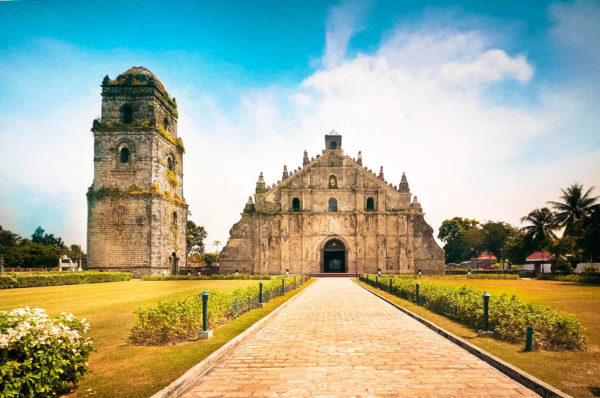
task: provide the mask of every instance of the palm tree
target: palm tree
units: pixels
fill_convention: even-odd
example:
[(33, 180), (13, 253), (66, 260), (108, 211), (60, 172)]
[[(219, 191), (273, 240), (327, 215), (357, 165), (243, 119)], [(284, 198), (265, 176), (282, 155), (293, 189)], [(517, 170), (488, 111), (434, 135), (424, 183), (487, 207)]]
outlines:
[(589, 188), (584, 194), (583, 185), (575, 183), (565, 189), (561, 189), (562, 194), (559, 202), (553, 201), (547, 202), (554, 208), (556, 220), (559, 226), (565, 227), (564, 236), (573, 236), (577, 234), (577, 226), (590, 211), (593, 206), (597, 203), (598, 197), (591, 197), (594, 187)]
[(546, 207), (539, 209), (532, 210), (527, 216), (521, 218), (521, 222), (525, 222), (530, 223), (522, 228), (525, 232), (525, 238), (529, 240), (533, 245), (535, 249), (541, 249), (551, 240), (556, 238), (556, 234), (552, 231), (558, 227), (553, 213)]

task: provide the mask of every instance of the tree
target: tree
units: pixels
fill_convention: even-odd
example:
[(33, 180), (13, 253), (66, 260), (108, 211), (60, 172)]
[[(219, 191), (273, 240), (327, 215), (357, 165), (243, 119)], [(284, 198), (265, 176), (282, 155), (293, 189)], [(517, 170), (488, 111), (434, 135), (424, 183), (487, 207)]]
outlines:
[(583, 185), (575, 183), (565, 189), (561, 189), (562, 194), (559, 201), (550, 201), (546, 203), (551, 204), (555, 211), (556, 222), (560, 227), (565, 227), (564, 236), (575, 236), (579, 234), (578, 230), (580, 222), (588, 215), (591, 209), (598, 202), (598, 197), (591, 197), (594, 186), (584, 192)]
[(541, 250), (550, 243), (550, 241), (557, 237), (553, 231), (558, 228), (558, 226), (553, 214), (548, 208), (544, 207), (544, 208), (532, 210), (528, 215), (521, 218), (521, 222), (525, 222), (529, 224), (522, 228), (525, 232), (525, 237), (533, 250)]
[(203, 226), (197, 226), (193, 221), (189, 220), (187, 222), (187, 231), (186, 235), (187, 251), (188, 256), (191, 254), (203, 254), (205, 249), (204, 245), (204, 241), (207, 236), (207, 233)]
[(216, 262), (217, 258), (217, 257), (216, 253), (205, 253), (203, 257), (204, 263), (208, 266), (209, 266)]
[(46, 245), (51, 245), (58, 249), (64, 249), (65, 245), (61, 237), (55, 237), (54, 234), (46, 234), (44, 229), (40, 226), (38, 226), (34, 233), (33, 232), (31, 242)]
[(511, 234), (513, 228), (509, 224), (502, 222), (494, 222), (490, 221), (482, 225), (483, 237), (481, 244), (483, 250), (495, 256), (502, 264), (506, 258), (507, 254), (506, 252), (508, 240)]
[(593, 262), (600, 261), (600, 203), (590, 208), (588, 215), (582, 220), (581, 227), (582, 231), (581, 242), (581, 248), (582, 248), (584, 257), (585, 257)]
[(480, 233), (479, 223), (477, 220), (465, 219), (458, 217), (445, 220), (440, 227), (438, 237), (441, 240), (445, 242), (444, 249), (446, 263), (455, 263), (464, 261), (470, 259), (474, 253), (478, 254), (482, 237)]
[(526, 258), (532, 251), (531, 244), (527, 238), (526, 240), (526, 235), (524, 231), (520, 229), (516, 228), (512, 228), (511, 234), (509, 236), (506, 243), (505, 253), (506, 259), (508, 259), (511, 264), (523, 264), (526, 262)]

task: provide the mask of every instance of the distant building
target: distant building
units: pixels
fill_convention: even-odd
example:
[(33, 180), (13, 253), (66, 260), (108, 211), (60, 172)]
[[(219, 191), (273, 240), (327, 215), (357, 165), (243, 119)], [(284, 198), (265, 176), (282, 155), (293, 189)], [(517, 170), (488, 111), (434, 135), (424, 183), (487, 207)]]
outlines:
[(186, 266), (186, 227), (188, 208), (183, 196), (183, 147), (181, 139), (177, 137), (177, 105), (158, 78), (145, 67), (133, 67), (112, 80), (107, 75), (102, 82), (102, 107), (101, 118), (94, 121), (92, 130), (94, 137), (94, 180), (87, 193), (88, 205), (88, 270), (130, 271), (136, 276), (147, 274), (177, 273), (179, 268)]
[(497, 257), (493, 255), (486, 252), (482, 252), (478, 257), (474, 258), (471, 259), (475, 266), (476, 267), (492, 266), (497, 263), (498, 263), (498, 261)]
[(240, 221), (231, 228), (229, 241), (219, 257), (221, 271), (230, 272), (282, 274), (288, 271), (298, 273), (352, 273), (375, 272), (379, 269), (385, 273), (414, 273), (421, 269), (424, 274), (444, 274), (444, 252), (433, 239), (433, 230), (424, 219), (425, 214), (417, 198), (411, 194), (406, 176), (403, 174), (399, 185), (395, 186), (385, 180), (382, 166), (378, 175), (363, 166), (361, 152), (355, 160), (344, 154), (341, 135), (333, 131), (325, 136), (325, 148), (320, 157), (309, 159), (305, 150), (301, 169), (289, 172), (284, 165), (281, 181), (268, 187), (261, 172), (257, 183), (254, 198), (250, 197), (245, 207)]

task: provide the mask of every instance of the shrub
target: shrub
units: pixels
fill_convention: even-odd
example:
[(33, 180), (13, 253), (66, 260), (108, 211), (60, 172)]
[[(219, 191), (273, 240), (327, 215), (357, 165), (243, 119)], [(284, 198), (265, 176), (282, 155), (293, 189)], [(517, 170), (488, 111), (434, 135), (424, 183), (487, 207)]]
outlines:
[(104, 272), (82, 271), (80, 272), (46, 272), (24, 273), (8, 273), (0, 274), (0, 289), (50, 286), (92, 283), (98, 283), (122, 281), (130, 280), (132, 276), (130, 273), (122, 272)]
[(467, 279), (481, 279), (502, 280), (518, 280), (520, 275), (516, 274), (479, 274), (471, 273), (473, 274), (467, 276)]
[(588, 274), (575, 274), (563, 275), (543, 274), (539, 274), (537, 278), (543, 280), (551, 280), (567, 282), (583, 283), (587, 283), (594, 284), (600, 283), (600, 273), (592, 273)]
[(243, 274), (234, 275), (236, 274), (217, 274), (213, 275), (147, 275), (143, 276), (142, 281), (159, 281), (182, 280), (250, 280), (267, 280), (272, 279), (278, 277), (275, 275)]
[[(583, 327), (574, 315), (554, 310), (547, 306), (530, 304), (519, 300), (516, 296), (491, 296), (489, 307), (489, 327), (495, 337), (501, 340), (513, 343), (524, 342), (527, 326), (532, 326), (534, 330), (534, 345), (540, 349), (549, 350), (585, 350), (587, 338)], [(428, 282), (420, 283), (419, 304), (432, 311), (455, 320), (474, 329), (479, 329), (482, 325), (483, 308), (482, 299), (482, 291), (466, 287), (446, 286)], [(391, 293), (406, 299), (415, 301), (416, 291), (416, 285), (414, 281), (393, 277)], [(389, 288), (389, 278), (380, 277), (378, 287)], [(360, 279), (374, 285), (374, 276), (363, 275)]]
[(583, 267), (583, 273), (587, 273), (585, 274), (592, 273), (596, 273), (600, 272), (599, 268), (593, 265), (588, 265)]
[(89, 328), (89, 323), (86, 319), (79, 320), (71, 314), (64, 313), (54, 317), (48, 316), (43, 309), (25, 307), (6, 312), (0, 310), (0, 397), (41, 396), (52, 396), (65, 391), (71, 383), (77, 383), (87, 370), (89, 353), (93, 350), (90, 338), (84, 337)]
[[(198, 294), (185, 299), (166, 302), (159, 302), (157, 306), (135, 311), (136, 319), (134, 326), (130, 329), (130, 339), (134, 344), (153, 345), (160, 345), (171, 344), (196, 339), (198, 334), (202, 327), (202, 296)], [(250, 286), (228, 291), (208, 291), (209, 295), (207, 312), (209, 329), (213, 329), (226, 323), (249, 310), (258, 307), (259, 283)], [(263, 302), (268, 302), (273, 296), (282, 295), (281, 289), (282, 283), (280, 278), (263, 284)], [(286, 292), (290, 290), (294, 282), (294, 277), (287, 277), (285, 281)], [(301, 284), (302, 278), (296, 277), (297, 285)]]

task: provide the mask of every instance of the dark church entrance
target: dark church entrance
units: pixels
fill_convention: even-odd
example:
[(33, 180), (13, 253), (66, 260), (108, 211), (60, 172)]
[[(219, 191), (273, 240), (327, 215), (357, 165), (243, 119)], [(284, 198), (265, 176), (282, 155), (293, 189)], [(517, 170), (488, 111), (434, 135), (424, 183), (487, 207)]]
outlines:
[(328, 273), (343, 273), (347, 272), (346, 261), (346, 250), (343, 242), (337, 239), (332, 239), (326, 243), (323, 252), (323, 272)]

